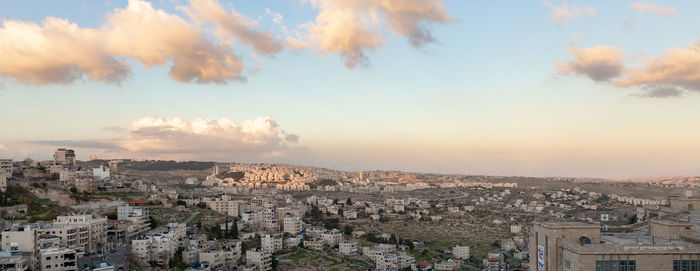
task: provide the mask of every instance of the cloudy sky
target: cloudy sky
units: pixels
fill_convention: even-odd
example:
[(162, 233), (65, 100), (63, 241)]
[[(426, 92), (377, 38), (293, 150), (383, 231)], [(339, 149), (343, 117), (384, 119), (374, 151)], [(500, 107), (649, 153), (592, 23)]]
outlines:
[(393, 169), (426, 172), (505, 175), (615, 177), (700, 175), (700, 35), (700, 1), (507, 1), (421, 0), (172, 0), (40, 1), (0, 1), (0, 109), (0, 157), (48, 159), (56, 147), (74, 147), (82, 160), (93, 154), (103, 158), (135, 158), (295, 163), (349, 170)]

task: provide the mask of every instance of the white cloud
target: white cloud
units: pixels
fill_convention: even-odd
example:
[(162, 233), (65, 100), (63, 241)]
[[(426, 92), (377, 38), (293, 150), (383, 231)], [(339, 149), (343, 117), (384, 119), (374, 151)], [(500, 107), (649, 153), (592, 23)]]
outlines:
[(0, 58), (3, 62), (0, 66), (0, 75), (11, 77), (23, 83), (35, 84), (68, 83), (79, 79), (85, 76), (91, 80), (106, 82), (119, 82), (126, 78), (130, 71), (130, 66), (122, 60), (116, 58), (109, 53), (101, 42), (103, 35), (99, 30), (81, 28), (75, 24), (63, 19), (48, 17), (40, 24), (15, 20), (3, 21), (0, 30)]
[(398, 0), (304, 0), (320, 11), (314, 22), (310, 22), (300, 27), (308, 31), (308, 39), (322, 52), (337, 53), (342, 57), (346, 67), (354, 67), (368, 62), (367, 52), (380, 47), (384, 44), (384, 32), (388, 30), (407, 38), (413, 46), (418, 47), (434, 41), (430, 28), (432, 24), (454, 22), (445, 8), (443, 0), (416, 0), (412, 1)]
[[(126, 78), (132, 68), (124, 61), (131, 58), (148, 66), (171, 64), (170, 77), (178, 82), (221, 83), (243, 79), (242, 72), (245, 63), (234, 54), (230, 44), (206, 38), (202, 28), (189, 22), (180, 16), (153, 7), (151, 3), (141, 0), (129, 0), (127, 8), (117, 8), (107, 15), (104, 23), (98, 28), (83, 28), (64, 19), (48, 17), (41, 24), (19, 21), (3, 21), (0, 31), (0, 58), (4, 62), (0, 67), (0, 74), (31, 84), (68, 83), (82, 79), (104, 82), (120, 82)], [(250, 21), (240, 22), (246, 18), (234, 11), (227, 12), (206, 6), (199, 10), (202, 14), (215, 16), (216, 22), (229, 27), (221, 29), (235, 31), (236, 37), (244, 43), (252, 46), (259, 52), (267, 54), (282, 50), (269, 33), (250, 30)], [(205, 1), (192, 1), (195, 5), (211, 3)]]
[(170, 71), (170, 77), (179, 82), (223, 83), (232, 80), (240, 80), (244, 63), (235, 55), (230, 47), (206, 39), (201, 29), (191, 24), (179, 16), (155, 9), (149, 2), (138, 0), (130, 0), (126, 9), (117, 9), (112, 14), (108, 15), (106, 23), (102, 28), (104, 36), (105, 46), (110, 53), (116, 55), (133, 57), (147, 66), (160, 65), (172, 61), (173, 65)]
[(291, 149), (290, 145), (298, 142), (298, 136), (286, 132), (280, 129), (276, 121), (269, 117), (245, 121), (239, 124), (227, 119), (214, 120), (208, 119), (197, 119), (189, 121), (181, 118), (163, 118), (145, 117), (133, 122), (128, 136), (119, 143), (121, 147), (131, 152), (147, 154), (157, 156), (168, 155), (182, 157), (213, 157), (224, 157), (228, 159), (236, 159), (256, 157), (276, 157), (283, 156)]
[(568, 51), (575, 59), (567, 62), (555, 62), (557, 73), (562, 75), (571, 74), (577, 74), (584, 75), (595, 81), (607, 81), (621, 75), (624, 70), (624, 53), (616, 47), (608, 46), (600, 46), (581, 49), (575, 46), (571, 46)]
[(579, 19), (585, 16), (593, 16), (597, 15), (597, 11), (594, 7), (589, 5), (583, 7), (576, 5), (571, 5), (564, 1), (561, 5), (557, 6), (549, 1), (546, 1), (542, 4), (550, 9), (548, 13), (550, 20), (551, 20), (560, 24), (565, 23), (563, 22)]
[[(188, 6), (180, 6), (179, 8), (196, 21), (202, 23), (214, 24), (215, 28), (215, 32), (219, 38), (226, 41), (235, 40), (252, 47), (258, 54), (270, 55), (280, 52), (283, 48), (283, 43), (272, 35), (270, 31), (257, 31), (252, 28), (257, 27), (259, 23), (237, 12), (233, 7), (227, 11), (222, 4), (215, 0), (190, 0)], [(281, 20), (282, 16), (279, 14), (272, 20)]]
[(676, 11), (676, 7), (665, 7), (657, 6), (652, 4), (639, 2), (637, 2), (630, 5), (630, 8), (642, 12), (650, 12), (658, 14), (664, 16), (669, 16), (673, 15)]
[(696, 41), (688, 46), (688, 48), (675, 48), (665, 51), (661, 57), (653, 57), (646, 60), (642, 67), (635, 67), (629, 68), (626, 76), (617, 81), (617, 85), (622, 87), (637, 86), (662, 87), (667, 87), (671, 86), (696, 91), (700, 91), (700, 41)]

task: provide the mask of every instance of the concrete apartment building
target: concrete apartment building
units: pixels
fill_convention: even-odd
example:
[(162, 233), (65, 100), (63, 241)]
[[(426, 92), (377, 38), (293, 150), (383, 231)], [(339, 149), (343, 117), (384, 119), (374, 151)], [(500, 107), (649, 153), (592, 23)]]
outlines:
[(0, 172), (0, 192), (5, 192), (7, 189), (7, 182), (9, 178), (9, 177), (6, 172)]
[(13, 164), (12, 159), (0, 159), (0, 173), (6, 173), (6, 175), (8, 178), (12, 176), (13, 170)]
[(206, 197), (201, 200), (204, 202), (208, 208), (220, 213), (235, 217), (239, 216), (239, 208), (240, 200), (233, 200), (229, 195), (223, 195), (219, 197)]
[(249, 265), (253, 264), (256, 265), (258, 271), (267, 271), (272, 270), (272, 261), (270, 252), (262, 249), (251, 249), (246, 252), (246, 264)]
[(294, 234), (298, 234), (302, 231), (303, 223), (300, 217), (292, 216), (287, 216), (283, 218), (283, 232), (286, 233)]
[(17, 271), (24, 271), (30, 269), (31, 264), (28, 258), (22, 256), (22, 253), (17, 251), (0, 251), (0, 270)]
[(46, 249), (42, 249), (40, 252), (40, 271), (73, 271), (77, 270), (77, 253), (75, 250), (67, 248), (50, 248)]
[(464, 260), (465, 259), (469, 259), (470, 255), (470, 248), (468, 245), (462, 244), (457, 244), (453, 249), (453, 254), (456, 259)]
[(339, 230), (335, 229), (334, 229), (327, 232), (321, 234), (321, 238), (325, 243), (327, 245), (330, 247), (334, 247), (335, 245), (339, 244), (342, 238), (342, 234)]
[(39, 251), (37, 245), (39, 231), (36, 227), (26, 226), (13, 225), (10, 229), (2, 232), (2, 238), (1, 247), (3, 251), (18, 250), (34, 254)]
[(142, 234), (150, 230), (149, 211), (146, 207), (139, 206), (135, 206), (128, 204), (123, 204), (118, 206), (117, 210), (118, 220), (128, 222), (125, 233), (127, 241), (131, 239), (137, 235)]
[(355, 254), (358, 250), (358, 245), (356, 241), (352, 240), (344, 240), (339, 243), (339, 252), (346, 255), (350, 255)]
[(131, 245), (132, 245), (131, 250), (134, 256), (141, 262), (148, 263), (146, 262), (154, 261), (160, 265), (167, 265), (174, 255), (178, 247), (177, 241), (159, 234), (144, 236), (132, 240)]
[(77, 242), (76, 246), (78, 251), (95, 253), (98, 252), (103, 252), (106, 246), (107, 236), (107, 218), (95, 218), (91, 215), (71, 214), (69, 215), (63, 215), (59, 216), (52, 222), (56, 226), (74, 226), (77, 230)]
[(39, 230), (40, 234), (40, 238), (47, 238), (54, 237), (58, 238), (58, 246), (70, 248), (75, 249), (79, 248), (78, 243), (78, 228), (71, 226), (60, 226), (50, 225), (46, 227)]
[(261, 248), (271, 253), (274, 253), (283, 249), (283, 239), (281, 234), (267, 234), (261, 237)]
[(54, 160), (56, 163), (65, 167), (72, 168), (75, 164), (75, 151), (71, 149), (60, 148), (55, 151), (54, 158)]
[(530, 236), (529, 246), (530, 252), (530, 270), (546, 271), (565, 270), (623, 270), (627, 271), (684, 270), (696, 270), (700, 265), (700, 237), (696, 233), (700, 224), (700, 212), (693, 212), (683, 215), (681, 222), (681, 217), (668, 220), (652, 220), (638, 227), (601, 233), (601, 226), (597, 224), (589, 224), (573, 222), (546, 222), (534, 223)]

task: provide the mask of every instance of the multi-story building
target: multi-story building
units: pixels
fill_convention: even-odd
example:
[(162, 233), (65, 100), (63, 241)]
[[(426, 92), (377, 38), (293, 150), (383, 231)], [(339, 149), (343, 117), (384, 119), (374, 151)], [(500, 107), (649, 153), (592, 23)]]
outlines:
[(6, 173), (6, 175), (8, 178), (12, 176), (13, 170), (13, 164), (12, 159), (0, 159), (0, 173)]
[(324, 246), (324, 242), (322, 239), (318, 238), (311, 238), (303, 241), (303, 246), (308, 249), (318, 251), (322, 251)]
[(200, 262), (208, 262), (211, 269), (216, 270), (225, 269), (227, 262), (226, 252), (222, 250), (205, 249), (199, 252), (198, 258)]
[(649, 220), (647, 225), (637, 229), (630, 227), (625, 227), (612, 231), (601, 233), (601, 226), (597, 224), (589, 224), (573, 222), (542, 222), (534, 223), (530, 232), (529, 246), (530, 252), (530, 270), (546, 271), (565, 270), (631, 270), (635, 271), (658, 270), (692, 270), (699, 265), (700, 246), (693, 240), (700, 240), (700, 237), (692, 229), (700, 218), (700, 211), (691, 211), (671, 220)]
[(461, 260), (470, 258), (470, 248), (468, 245), (462, 244), (457, 244), (453, 249), (453, 254), (456, 259), (460, 259)]
[(40, 271), (73, 271), (77, 270), (77, 253), (75, 250), (67, 248), (50, 248), (46, 249), (42, 249), (40, 252)]
[(118, 206), (117, 213), (119, 221), (124, 221), (128, 222), (128, 226), (126, 228), (126, 238), (130, 239), (137, 235), (142, 234), (150, 230), (149, 211), (146, 207), (127, 204), (123, 204)]
[(263, 213), (263, 225), (264, 229), (273, 232), (279, 232), (280, 228), (277, 213), (276, 214), (277, 207), (275, 204), (271, 203), (265, 203), (262, 211)]
[(326, 244), (330, 247), (333, 247), (339, 243), (342, 237), (342, 233), (338, 230), (334, 229), (329, 231), (322, 234), (321, 233), (321, 237), (325, 243)]
[(217, 212), (231, 216), (239, 216), (239, 204), (242, 203), (238, 200), (233, 200), (229, 195), (223, 195), (219, 197), (206, 197), (201, 200), (207, 205), (207, 207)]
[(283, 240), (281, 234), (267, 234), (261, 237), (261, 248), (272, 253), (282, 250), (283, 246)]
[(255, 264), (258, 271), (267, 271), (272, 270), (272, 261), (270, 252), (262, 249), (251, 249), (246, 252), (246, 264)]
[(7, 182), (9, 178), (9, 175), (5, 172), (1, 172), (0, 170), (0, 192), (5, 192), (7, 189)]
[(37, 228), (29, 226), (21, 226), (14, 224), (16, 225), (12, 225), (10, 229), (2, 232), (2, 238), (1, 247), (3, 251), (18, 250), (34, 254), (38, 251), (38, 234), (39, 232)]
[(73, 167), (75, 164), (75, 158), (76, 158), (74, 150), (70, 149), (60, 148), (55, 151), (54, 158), (54, 160), (56, 163), (69, 168)]
[(30, 270), (31, 264), (30, 259), (23, 256), (21, 252), (17, 251), (0, 251), (0, 270), (17, 271), (23, 271)]
[(46, 227), (39, 230), (40, 236), (42, 238), (53, 236), (58, 238), (58, 246), (63, 247), (74, 249), (80, 248), (78, 245), (78, 228), (71, 226), (60, 226), (50, 225)]
[(356, 253), (358, 248), (357, 242), (353, 240), (344, 240), (339, 243), (339, 252), (346, 255), (351, 255)]
[(298, 234), (302, 231), (303, 223), (300, 217), (292, 216), (285, 216), (283, 220), (283, 232), (286, 233), (294, 234)]
[(178, 244), (175, 240), (159, 234), (155, 234), (153, 235), (149, 235), (136, 238), (131, 243), (132, 245), (131, 250), (133, 254), (140, 262), (145, 263), (153, 261), (160, 265), (167, 265), (174, 255), (178, 248)]
[(108, 227), (106, 218), (93, 218), (92, 215), (71, 214), (69, 215), (64, 215), (58, 216), (53, 222), (54, 225), (59, 226), (74, 226), (77, 230), (77, 237), (76, 250), (84, 252), (101, 252), (105, 249), (106, 243), (107, 227)]

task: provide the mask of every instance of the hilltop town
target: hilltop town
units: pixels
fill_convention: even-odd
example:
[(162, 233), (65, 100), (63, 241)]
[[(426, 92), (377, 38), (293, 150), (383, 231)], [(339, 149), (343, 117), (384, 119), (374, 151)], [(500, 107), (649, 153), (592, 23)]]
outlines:
[[(700, 199), (693, 197), (698, 178), (692, 177), (659, 178), (647, 180), (608, 180), (600, 179), (449, 175), (383, 171), (348, 172), (322, 168), (281, 164), (262, 164), (118, 159), (77, 161), (74, 149), (57, 149), (51, 161), (0, 159), (0, 213), (2, 226), (0, 262), (4, 270), (40, 270), (44, 271), (157, 269), (188, 270), (515, 270), (560, 263), (558, 256), (541, 251), (556, 251), (562, 245), (578, 252), (577, 242), (608, 245), (634, 243), (663, 251), (659, 244), (687, 247), (683, 254), (699, 252), (696, 217), (700, 220)], [(573, 232), (572, 239), (557, 236), (556, 232)], [(608, 247), (597, 254), (624, 248)], [(625, 268), (634, 261), (624, 260)], [(551, 241), (557, 238), (565, 238), (555, 244)]]

